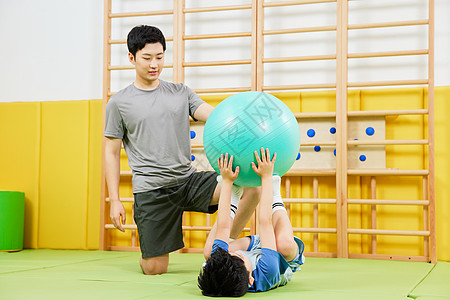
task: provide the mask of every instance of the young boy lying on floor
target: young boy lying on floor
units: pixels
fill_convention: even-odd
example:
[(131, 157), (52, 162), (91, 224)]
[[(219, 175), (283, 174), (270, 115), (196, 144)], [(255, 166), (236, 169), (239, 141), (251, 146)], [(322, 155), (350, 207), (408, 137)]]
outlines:
[(222, 182), (222, 188), (220, 196), (217, 220), (207, 239), (204, 250), (206, 260), (198, 278), (198, 285), (204, 296), (226, 296), (239, 297), (244, 295), (247, 291), (254, 292), (266, 291), (287, 284), (292, 278), (293, 274), (304, 262), (303, 252), (304, 248), (303, 242), (293, 235), (292, 226), (281, 199), (280, 188), (281, 178), (273, 175), (273, 169), (276, 158), (276, 152), (271, 161), (269, 149), (261, 149), (261, 158), (255, 150), (257, 166), (252, 162), (253, 170), (261, 177), (262, 187), (258, 218), (259, 224), (259, 235), (253, 235), (228, 242), (230, 238), (230, 230), (235, 212), (242, 192), (242, 188), (232, 184), (239, 174), (239, 167), (232, 171), (233, 156), (229, 159), (227, 154), (218, 159)]

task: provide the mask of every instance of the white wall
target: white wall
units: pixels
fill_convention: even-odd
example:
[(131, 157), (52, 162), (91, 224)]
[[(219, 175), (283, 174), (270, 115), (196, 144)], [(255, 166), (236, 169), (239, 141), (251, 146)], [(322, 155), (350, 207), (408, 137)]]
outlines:
[[(2, 42), (0, 49), (0, 102), (101, 99), (102, 95), (103, 0), (18, 0), (14, 1), (0, 0), (0, 38)], [(427, 77), (426, 56), (407, 57), (356, 59), (349, 61), (349, 81), (419, 79)], [(360, 52), (417, 49), (427, 48), (427, 26), (353, 31), (349, 32), (349, 52)], [(427, 0), (358, 0), (349, 2), (349, 24), (427, 18)], [(335, 33), (331, 32), (292, 34), (282, 36), (267, 36), (265, 40), (265, 57), (328, 54), (335, 53)], [(332, 25), (336, 23), (336, 3), (279, 8), (265, 8), (265, 29)], [(335, 63), (331, 61), (265, 64), (265, 85), (335, 82)], [(242, 11), (188, 14), (186, 18), (186, 34), (251, 31), (250, 10)], [(250, 38), (235, 38), (219, 40), (186, 41), (186, 61), (200, 61), (250, 58)], [(186, 68), (186, 83), (193, 88), (250, 86), (250, 66), (228, 66), (226, 67)], [(450, 0), (436, 0), (436, 85), (450, 86)], [(124, 38), (134, 25), (145, 24), (157, 25), (169, 37), (172, 33), (172, 16), (113, 19), (112, 39)], [(172, 9), (172, 0), (159, 0), (146, 1), (141, 0), (113, 0), (113, 12)], [(134, 80), (134, 70), (128, 71), (112, 71), (112, 90), (118, 90)], [(192, 7), (250, 3), (244, 0), (186, 0), (186, 7)], [(112, 64), (128, 64), (126, 45), (112, 45)], [(172, 43), (168, 42), (166, 61), (172, 62)], [(172, 69), (166, 69), (162, 74), (163, 79), (172, 80)]]
[(102, 63), (103, 1), (94, 0), (0, 0), (0, 101), (4, 102), (17, 101), (39, 101), (100, 99), (102, 95)]

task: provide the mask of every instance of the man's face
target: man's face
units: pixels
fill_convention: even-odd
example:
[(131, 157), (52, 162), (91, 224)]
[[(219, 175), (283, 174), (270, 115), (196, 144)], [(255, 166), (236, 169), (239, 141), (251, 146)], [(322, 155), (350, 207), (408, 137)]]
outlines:
[(142, 50), (137, 51), (136, 56), (133, 60), (133, 55), (129, 52), (129, 58), (131, 63), (135, 65), (136, 69), (136, 74), (137, 80), (144, 82), (142, 83), (150, 84), (158, 80), (160, 74), (163, 68), (164, 62), (164, 52), (163, 47), (161, 43), (155, 43), (151, 44), (147, 44)]

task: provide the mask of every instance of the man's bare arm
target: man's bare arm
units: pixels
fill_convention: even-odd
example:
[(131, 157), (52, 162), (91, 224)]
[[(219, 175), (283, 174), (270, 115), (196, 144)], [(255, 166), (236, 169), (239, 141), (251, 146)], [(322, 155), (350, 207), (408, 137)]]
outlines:
[[(120, 201), (119, 192), (120, 170), (120, 156), (122, 140), (115, 138), (106, 138), (105, 145), (105, 175), (107, 183), (109, 196), (110, 200), (110, 214), (111, 220), (114, 226), (118, 229), (124, 232), (122, 225), (124, 223), (125, 225), (126, 217), (125, 210), (122, 203)], [(122, 223), (121, 225), (121, 221), (122, 218)]]

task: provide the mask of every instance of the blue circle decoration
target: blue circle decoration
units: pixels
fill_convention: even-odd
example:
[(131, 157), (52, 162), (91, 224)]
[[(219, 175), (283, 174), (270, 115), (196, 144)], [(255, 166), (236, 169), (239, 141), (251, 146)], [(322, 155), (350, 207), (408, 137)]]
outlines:
[(333, 134), (337, 133), (336, 132), (336, 128), (335, 127), (331, 127), (330, 129), (330, 133)]
[(313, 137), (315, 136), (315, 130), (313, 129), (309, 129), (307, 132), (308, 137), (312, 138)]
[(335, 148), (333, 152), (334, 156), (336, 156), (336, 150)]
[(196, 135), (195, 131), (192, 131), (191, 129), (190, 134), (190, 138), (193, 139), (197, 136)]
[(193, 155), (191, 155), (191, 161), (195, 161), (196, 157)]
[(372, 136), (375, 132), (375, 131), (373, 127), (367, 127), (365, 131), (368, 136)]
[(315, 146), (314, 149), (315, 152), (317, 152), (321, 151), (321, 147), (319, 146)]
[(299, 152), (296, 159), (297, 160), (299, 160), (301, 158), (301, 154)]
[(359, 160), (363, 162), (366, 161), (367, 157), (364, 155), (360, 155)]

